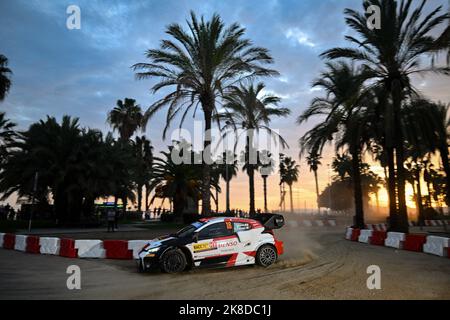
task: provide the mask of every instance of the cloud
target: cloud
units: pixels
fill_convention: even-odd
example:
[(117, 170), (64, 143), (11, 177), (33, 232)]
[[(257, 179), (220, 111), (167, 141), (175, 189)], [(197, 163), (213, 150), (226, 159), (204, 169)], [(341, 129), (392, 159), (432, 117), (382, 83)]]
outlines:
[(289, 28), (285, 33), (285, 37), (290, 40), (294, 40), (293, 43), (296, 44), (305, 45), (309, 47), (314, 47), (317, 45), (316, 44), (312, 42), (306, 33), (297, 28)]

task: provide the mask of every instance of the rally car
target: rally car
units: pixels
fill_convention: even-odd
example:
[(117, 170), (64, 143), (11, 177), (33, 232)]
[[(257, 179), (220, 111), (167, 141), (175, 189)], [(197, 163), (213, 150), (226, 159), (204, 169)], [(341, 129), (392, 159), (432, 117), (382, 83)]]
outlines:
[(284, 224), (284, 216), (272, 214), (261, 214), (251, 219), (235, 218), (227, 217), (202, 219), (182, 229), (176, 233), (153, 240), (143, 247), (139, 254), (138, 264), (140, 271), (147, 271), (158, 268), (167, 273), (176, 273), (194, 267), (227, 267), (256, 264), (267, 267), (275, 263), (279, 255), (283, 254), (283, 242), (276, 239), (272, 230), (281, 228)]

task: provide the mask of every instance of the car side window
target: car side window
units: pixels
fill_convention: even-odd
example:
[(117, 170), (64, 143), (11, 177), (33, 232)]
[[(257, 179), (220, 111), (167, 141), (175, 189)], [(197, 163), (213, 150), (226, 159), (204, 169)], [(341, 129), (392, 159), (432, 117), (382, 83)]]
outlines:
[(226, 224), (223, 222), (219, 222), (221, 223), (216, 223), (203, 229), (199, 232), (199, 240), (209, 239), (223, 237), (232, 235), (233, 231), (231, 228), (227, 228)]
[(234, 222), (234, 232), (245, 231), (250, 230), (251, 228), (250, 224), (242, 222)]

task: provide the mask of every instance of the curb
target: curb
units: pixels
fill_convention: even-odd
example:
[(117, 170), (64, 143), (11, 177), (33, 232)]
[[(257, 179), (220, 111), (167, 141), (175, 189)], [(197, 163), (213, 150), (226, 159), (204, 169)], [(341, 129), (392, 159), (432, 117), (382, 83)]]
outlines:
[(38, 254), (52, 255), (70, 258), (87, 258), (110, 259), (116, 259), (127, 260), (138, 259), (139, 250), (152, 240), (99, 240), (95, 239), (91, 240), (77, 240), (65, 238), (49, 237), (40, 237), (32, 235), (17, 235), (9, 233), (0, 233), (0, 248)]

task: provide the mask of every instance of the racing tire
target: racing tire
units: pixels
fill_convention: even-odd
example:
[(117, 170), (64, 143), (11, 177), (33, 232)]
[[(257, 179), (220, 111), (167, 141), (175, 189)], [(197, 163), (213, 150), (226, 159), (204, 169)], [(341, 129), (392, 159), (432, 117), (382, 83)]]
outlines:
[(187, 263), (186, 258), (183, 252), (179, 249), (173, 249), (164, 253), (160, 261), (161, 270), (164, 272), (169, 273), (178, 273), (184, 271), (186, 267)]
[(264, 267), (268, 267), (276, 262), (278, 257), (276, 249), (273, 246), (269, 245), (262, 245), (258, 250), (256, 254), (256, 263), (260, 266)]

